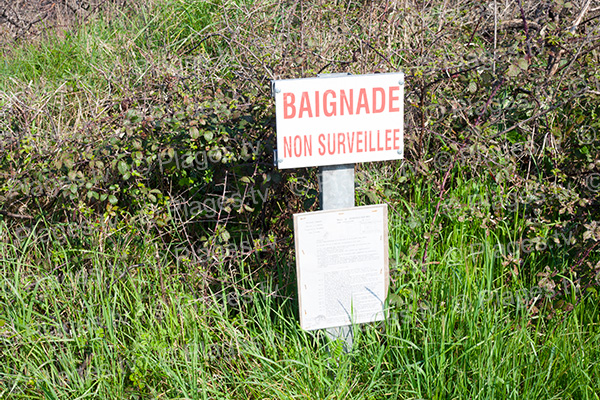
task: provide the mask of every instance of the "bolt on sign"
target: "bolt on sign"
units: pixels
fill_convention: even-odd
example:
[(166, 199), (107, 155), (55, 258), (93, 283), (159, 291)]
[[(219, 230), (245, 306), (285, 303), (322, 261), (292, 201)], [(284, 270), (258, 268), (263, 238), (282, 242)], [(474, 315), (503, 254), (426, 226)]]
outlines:
[(331, 78), (313, 78), (282, 80), (273, 81), (272, 88), (276, 104), (277, 144), (277, 167), (282, 169), (334, 165), (402, 159), (404, 151), (403, 141), (404, 97), (404, 73), (396, 73), (339, 76)]

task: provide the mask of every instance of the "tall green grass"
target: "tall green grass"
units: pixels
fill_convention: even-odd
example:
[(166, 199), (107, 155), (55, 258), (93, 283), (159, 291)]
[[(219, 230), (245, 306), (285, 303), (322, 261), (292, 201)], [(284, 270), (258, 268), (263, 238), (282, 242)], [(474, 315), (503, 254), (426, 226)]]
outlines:
[[(221, 265), (218, 280), (206, 274), (206, 266), (194, 264), (184, 273), (173, 269), (168, 259), (155, 257), (160, 243), (148, 235), (137, 245), (125, 230), (114, 233), (122, 236), (111, 246), (78, 247), (53, 241), (42, 242), (33, 235), (17, 240), (4, 221), (1, 226), (1, 281), (2, 394), (3, 398), (110, 398), (235, 399), (245, 398), (309, 399), (458, 398), (568, 398), (597, 399), (600, 388), (600, 324), (598, 304), (586, 299), (571, 311), (549, 317), (539, 301), (540, 310), (513, 298), (531, 298), (535, 283), (528, 279), (511, 279), (512, 274), (495, 252), (499, 244), (512, 240), (519, 221), (500, 225), (493, 231), (482, 226), (477, 218), (460, 222), (442, 216), (442, 230), (429, 247), (425, 270), (422, 266), (423, 244), (433, 218), (434, 191), (425, 184), (419, 196), (395, 207), (390, 219), (391, 283), (388, 320), (355, 328), (355, 345), (349, 354), (334, 350), (321, 332), (304, 332), (299, 328), (293, 282), (278, 281), (276, 277), (259, 282), (247, 264), (238, 264), (232, 276), (230, 266)], [(467, 180), (448, 192), (465, 203), (482, 187)], [(61, 262), (43, 263), (48, 254), (62, 254)], [(273, 267), (283, 276), (293, 267), (282, 264)], [(417, 223), (412, 217), (417, 210), (423, 211)], [(90, 238), (90, 244), (101, 239), (99, 234)], [(473, 252), (472, 243), (483, 244)], [(88, 257), (74, 258), (83, 251)]]
[(100, 97), (111, 93), (116, 85), (122, 85), (124, 90), (134, 89), (150, 69), (160, 69), (164, 64), (185, 65), (187, 55), (190, 50), (209, 52), (217, 52), (220, 45), (214, 41), (201, 42), (215, 22), (218, 12), (229, 12), (234, 19), (237, 11), (234, 2), (194, 0), (183, 2), (166, 1), (144, 2), (135, 6), (135, 13), (128, 9), (115, 9), (108, 13), (100, 13), (84, 23), (65, 30), (52, 30), (43, 38), (36, 38), (18, 45), (1, 49), (3, 57), (0, 63), (0, 91), (8, 91), (23, 84), (46, 90), (55, 89), (66, 83), (87, 87)]
[[(599, 399), (600, 387), (600, 316), (597, 299), (591, 292), (570, 311), (539, 294), (539, 275), (546, 265), (567, 262), (565, 243), (546, 255), (520, 253), (525, 269), (498, 254), (498, 249), (519, 240), (527, 227), (518, 212), (499, 220), (490, 221), (489, 207), (474, 201), (490, 190), (482, 181), (453, 174), (445, 196), (475, 212), (446, 208), (434, 218), (440, 190), (421, 180), (405, 182), (409, 190), (392, 186), (398, 181), (375, 169), (398, 166), (392, 162), (372, 168), (370, 185), (357, 193), (358, 203), (389, 201), (391, 277), (388, 320), (355, 328), (355, 346), (347, 355), (328, 343), (323, 332), (303, 332), (298, 324), (293, 267), (285, 262), (289, 255), (280, 250), (280, 263), (268, 267), (274, 273), (259, 278), (255, 270), (259, 260), (212, 266), (196, 263), (174, 266), (163, 241), (139, 226), (118, 225), (113, 231), (94, 229), (88, 237), (43, 238), (35, 233), (19, 237), (10, 222), (0, 219), (0, 398), (14, 399), (156, 399), (354, 399), (555, 398)], [(139, 89), (144, 76), (157, 64), (179, 64), (191, 52), (217, 55), (224, 44), (217, 37), (204, 40), (212, 28), (214, 10), (230, 3), (231, 18), (235, 18), (235, 3), (194, 1), (158, 3), (134, 16), (124, 13), (114, 18), (99, 17), (89, 24), (42, 41), (14, 47), (0, 63), (0, 92), (29, 87), (51, 94), (65, 84), (83, 95), (69, 110), (79, 110), (79, 105)], [(385, 196), (386, 190), (396, 190), (395, 196)]]

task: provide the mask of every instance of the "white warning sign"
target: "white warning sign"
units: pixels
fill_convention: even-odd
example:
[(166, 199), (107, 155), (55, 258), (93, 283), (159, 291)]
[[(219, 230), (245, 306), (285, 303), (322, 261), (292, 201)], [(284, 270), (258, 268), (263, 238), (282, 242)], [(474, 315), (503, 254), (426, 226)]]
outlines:
[(354, 75), (329, 78), (311, 78), (273, 81), (273, 90), (276, 102), (277, 146), (277, 164), (279, 169), (356, 163), (374, 161), (394, 160), (403, 158), (404, 73), (387, 73), (386, 74)]

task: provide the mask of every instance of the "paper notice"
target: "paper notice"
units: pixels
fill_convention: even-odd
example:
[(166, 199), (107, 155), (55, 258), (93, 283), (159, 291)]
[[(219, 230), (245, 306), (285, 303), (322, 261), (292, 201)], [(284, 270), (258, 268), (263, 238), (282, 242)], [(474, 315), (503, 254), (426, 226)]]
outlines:
[(296, 247), (296, 256), (301, 328), (311, 330), (377, 321), (384, 319), (384, 305), (389, 281), (388, 260), (387, 204), (346, 209), (321, 211), (294, 215), (294, 223)]

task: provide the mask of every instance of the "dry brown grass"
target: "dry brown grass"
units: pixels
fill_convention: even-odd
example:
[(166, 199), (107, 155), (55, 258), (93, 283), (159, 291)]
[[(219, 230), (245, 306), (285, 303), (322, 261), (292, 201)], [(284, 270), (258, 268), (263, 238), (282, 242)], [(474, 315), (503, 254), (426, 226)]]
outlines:
[(57, 29), (70, 27), (86, 21), (97, 12), (104, 12), (124, 7), (133, 2), (127, 0), (0, 0), (0, 43), (10, 42), (16, 39), (31, 39)]

